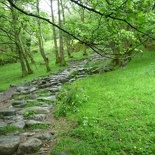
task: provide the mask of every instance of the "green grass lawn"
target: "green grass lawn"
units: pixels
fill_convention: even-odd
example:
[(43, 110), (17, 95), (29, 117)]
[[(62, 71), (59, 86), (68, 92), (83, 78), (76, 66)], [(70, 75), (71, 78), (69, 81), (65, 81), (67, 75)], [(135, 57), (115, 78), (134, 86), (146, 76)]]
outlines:
[[(136, 57), (128, 64), (128, 65), (125, 69), (121, 69), (107, 73), (90, 76), (84, 79), (79, 79), (70, 86), (71, 90), (77, 89), (75, 99), (78, 100), (83, 101), (80, 106), (77, 106), (76, 113), (69, 108), (66, 118), (69, 122), (73, 122), (74, 126), (69, 132), (64, 131), (55, 137), (60, 138), (51, 154), (63, 151), (71, 153), (73, 155), (155, 155), (155, 84), (155, 52), (148, 52)], [(74, 97), (71, 102), (71, 106), (75, 106)], [(58, 108), (59, 115), (60, 108), (64, 108), (67, 106), (63, 104), (63, 106)]]

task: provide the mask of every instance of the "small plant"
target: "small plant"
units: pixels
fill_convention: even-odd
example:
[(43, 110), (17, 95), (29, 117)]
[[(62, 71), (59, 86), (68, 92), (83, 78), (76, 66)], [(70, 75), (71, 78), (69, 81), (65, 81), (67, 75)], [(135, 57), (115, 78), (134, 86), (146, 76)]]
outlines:
[(28, 110), (30, 111), (26, 111), (24, 114), (24, 118), (28, 118), (27, 119), (32, 115), (34, 115), (38, 113), (34, 110)]
[[(56, 118), (57, 117), (62, 116), (66, 116), (68, 112), (69, 113), (74, 113), (79, 111), (79, 106), (81, 106), (87, 99), (87, 98), (84, 94), (84, 90), (82, 88), (76, 87), (71, 87), (67, 86), (67, 87), (62, 89), (60, 93), (58, 93), (56, 97), (57, 97), (57, 101), (56, 104), (58, 104), (58, 107), (55, 113)], [(78, 94), (81, 93), (80, 95)]]

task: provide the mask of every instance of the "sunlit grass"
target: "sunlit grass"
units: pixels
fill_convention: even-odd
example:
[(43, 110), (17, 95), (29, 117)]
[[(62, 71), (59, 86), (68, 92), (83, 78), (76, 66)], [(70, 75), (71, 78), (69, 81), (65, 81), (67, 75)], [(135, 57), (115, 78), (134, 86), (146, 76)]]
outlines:
[[(63, 139), (58, 142), (52, 154), (63, 151), (69, 152), (74, 155), (135, 155), (155, 155), (155, 123), (154, 119), (155, 107), (155, 89), (154, 85), (155, 81), (155, 53), (151, 52), (150, 53), (146, 53), (141, 56), (137, 56), (126, 68), (107, 73), (96, 75), (83, 79), (78, 80), (72, 84), (72, 88), (81, 87), (84, 91), (83, 93), (88, 97), (87, 101), (83, 105), (79, 107), (78, 113), (68, 114), (67, 119), (74, 122), (77, 121), (77, 126), (70, 131), (66, 136), (66, 132)], [(80, 95), (80, 92), (77, 92), (77, 95)]]

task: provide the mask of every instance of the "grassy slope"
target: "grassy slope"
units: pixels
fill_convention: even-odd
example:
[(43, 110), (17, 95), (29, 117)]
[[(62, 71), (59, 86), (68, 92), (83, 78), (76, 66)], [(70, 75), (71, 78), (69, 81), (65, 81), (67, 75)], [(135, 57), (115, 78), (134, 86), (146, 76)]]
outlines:
[[(88, 96), (87, 100), (79, 109), (79, 113), (68, 113), (67, 119), (71, 121), (77, 121), (78, 125), (69, 132), (64, 134), (62, 138), (57, 145), (53, 153), (55, 152), (64, 151), (69, 152), (74, 155), (133, 155), (155, 155), (155, 85), (155, 53), (150, 52), (134, 58), (126, 68), (107, 73), (96, 75), (91, 76), (81, 80), (78, 80), (72, 84), (72, 87), (82, 87), (86, 96)], [(82, 95), (80, 91), (78, 95)]]

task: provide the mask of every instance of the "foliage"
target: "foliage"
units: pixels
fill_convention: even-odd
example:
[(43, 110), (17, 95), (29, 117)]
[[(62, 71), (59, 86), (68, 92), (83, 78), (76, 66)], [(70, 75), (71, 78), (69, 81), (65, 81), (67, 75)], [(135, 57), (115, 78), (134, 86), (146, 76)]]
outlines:
[(73, 122), (77, 121), (77, 125), (73, 128), (72, 128), (68, 134), (64, 133), (58, 142), (53, 152), (59, 152), (64, 151), (69, 152), (74, 155), (84, 155), (82, 154), (89, 155), (108, 154), (113, 155), (134, 154), (149, 155), (153, 155), (155, 151), (154, 148), (154, 141), (155, 137), (154, 130), (154, 114), (155, 110), (154, 106), (155, 102), (155, 90), (154, 86), (155, 78), (155, 71), (154, 73), (155, 65), (155, 52), (146, 52), (142, 54), (144, 55), (139, 55), (134, 58), (125, 69), (122, 69), (111, 72), (105, 74), (105, 73), (88, 77), (82, 80), (78, 80), (70, 86), (74, 88), (80, 85), (85, 91), (85, 95), (88, 96), (88, 99), (84, 105), (80, 107), (78, 113), (70, 113), (70, 115), (67, 115), (67, 120), (73, 121)]
[[(77, 113), (79, 111), (79, 107), (83, 105), (87, 101), (87, 97), (85, 96), (84, 91), (81, 87), (75, 87), (73, 88), (69, 86), (64, 87), (61, 91), (61, 92), (58, 93), (56, 97), (57, 97), (57, 102), (56, 100), (57, 107), (58, 105), (56, 112), (55, 110), (55, 115), (56, 117), (65, 116), (70, 113)], [(80, 96), (78, 95), (81, 94)]]

